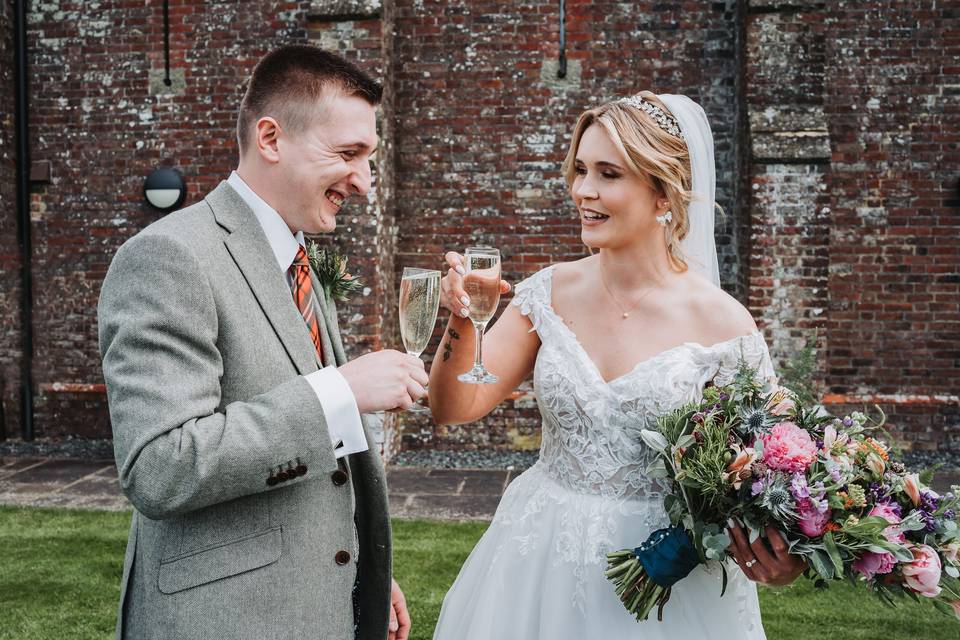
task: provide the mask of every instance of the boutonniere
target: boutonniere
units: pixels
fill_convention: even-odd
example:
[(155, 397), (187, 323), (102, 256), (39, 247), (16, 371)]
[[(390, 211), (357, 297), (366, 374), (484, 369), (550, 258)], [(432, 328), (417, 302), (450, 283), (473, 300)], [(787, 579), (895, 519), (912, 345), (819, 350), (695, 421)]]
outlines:
[(357, 277), (351, 275), (347, 270), (347, 261), (345, 257), (333, 251), (322, 249), (314, 241), (307, 241), (306, 248), (308, 260), (326, 294), (327, 298), (343, 302), (347, 301), (349, 296), (363, 290), (362, 281)]

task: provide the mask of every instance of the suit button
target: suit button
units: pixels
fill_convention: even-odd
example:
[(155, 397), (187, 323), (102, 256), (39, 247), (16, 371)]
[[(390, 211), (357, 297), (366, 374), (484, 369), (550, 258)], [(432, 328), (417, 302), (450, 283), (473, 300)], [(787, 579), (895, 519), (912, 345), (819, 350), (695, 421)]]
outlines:
[(295, 468), (295, 472), (296, 472), (298, 476), (303, 476), (308, 472), (308, 467), (304, 464), (298, 460), (298, 464)]
[(339, 565), (346, 565), (350, 560), (350, 555), (348, 551), (341, 550), (336, 553), (335, 558), (335, 562)]
[(277, 485), (279, 481), (277, 477), (273, 475), (271, 475), (266, 481), (267, 485), (272, 487), (273, 486)]
[(342, 486), (347, 482), (348, 478), (348, 474), (344, 470), (338, 469), (331, 474), (331, 478), (333, 482), (336, 486)]
[(279, 482), (284, 482), (291, 478), (286, 470), (281, 470), (277, 475)]

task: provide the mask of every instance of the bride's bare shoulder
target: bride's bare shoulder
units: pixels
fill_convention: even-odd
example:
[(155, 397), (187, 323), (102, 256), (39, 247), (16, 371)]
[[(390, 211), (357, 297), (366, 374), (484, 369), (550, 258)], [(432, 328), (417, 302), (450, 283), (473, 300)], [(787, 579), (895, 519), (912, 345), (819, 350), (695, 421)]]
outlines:
[(555, 263), (551, 268), (553, 272), (551, 277), (554, 291), (564, 291), (582, 284), (588, 279), (590, 270), (592, 269), (594, 256), (588, 256), (578, 260), (559, 263)]
[(750, 311), (733, 296), (697, 274), (689, 274), (693, 295), (688, 298), (692, 314), (703, 321), (703, 332), (714, 342), (722, 342), (757, 331), (757, 325)]

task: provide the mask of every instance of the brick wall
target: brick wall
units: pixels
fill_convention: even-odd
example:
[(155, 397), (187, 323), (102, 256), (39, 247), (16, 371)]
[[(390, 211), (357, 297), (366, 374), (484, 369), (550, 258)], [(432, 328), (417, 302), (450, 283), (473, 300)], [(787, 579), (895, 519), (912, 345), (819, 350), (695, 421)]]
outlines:
[[(51, 180), (32, 185), (35, 346), (35, 417), (37, 436), (77, 435), (102, 438), (110, 433), (97, 346), (96, 299), (110, 260), (122, 242), (162, 215), (147, 205), (142, 198), (142, 181), (155, 166), (173, 166), (184, 174), (188, 187), (187, 205), (201, 198), (236, 166), (235, 122), (237, 108), (252, 66), (268, 50), (283, 43), (314, 41), (338, 50), (378, 77), (383, 75), (379, 1), (234, 3), (183, 0), (170, 2), (170, 86), (164, 84), (163, 19), (161, 5), (107, 8), (94, 14), (82, 1), (33, 6), (29, 22), (31, 149), (33, 161), (51, 163)], [(347, 348), (356, 353), (380, 347), (381, 337), (394, 331), (383, 309), (394, 306), (382, 297), (393, 289), (381, 284), (393, 278), (391, 240), (395, 231), (384, 205), (383, 176), (389, 172), (389, 148), (377, 168), (374, 187), (367, 201), (350, 203), (336, 238), (316, 238), (323, 244), (341, 249), (351, 257), (350, 268), (369, 284), (363, 296), (342, 306)], [(7, 433), (18, 436), (17, 408), (19, 381), (18, 289), (16, 227), (12, 158), (12, 88), (2, 96), (4, 159), (0, 196), (6, 204), (0, 230), (4, 270), (0, 302), (5, 330), (0, 354)], [(12, 82), (13, 57), (6, 3), (2, 17), (4, 82)]]
[(942, 3), (919, 2), (907, 13), (898, 2), (758, 1), (748, 3), (745, 87), (751, 133), (749, 303), (781, 361), (804, 344), (813, 328), (819, 329), (820, 377), (826, 400), (837, 412), (879, 404), (905, 446), (923, 449), (958, 446), (960, 338), (960, 245), (955, 185), (958, 150), (957, 63), (956, 10), (944, 9)]
[(19, 434), (19, 369), (21, 361), (20, 304), (20, 254), (18, 247), (16, 208), (16, 159), (14, 129), (14, 96), (15, 92), (13, 3), (3, 2), (0, 6), (0, 410), (0, 436)]
[(830, 131), (832, 157), (826, 192), (830, 200), (830, 294), (826, 386), (840, 400), (877, 402), (891, 413), (891, 419), (907, 443), (918, 448), (932, 448), (944, 443), (960, 448), (960, 219), (960, 206), (956, 191), (960, 153), (960, 9), (956, 4), (930, 1), (912, 2), (912, 11), (904, 12), (902, 3), (891, 1), (839, 2), (827, 18), (825, 108)]
[[(576, 117), (585, 107), (641, 89), (689, 94), (703, 104), (715, 129), (719, 201), (727, 216), (717, 221), (723, 285), (749, 305), (781, 362), (819, 328), (823, 387), (838, 409), (878, 401), (905, 442), (916, 447), (957, 446), (960, 248), (957, 233), (958, 65), (957, 12), (931, 0), (912, 3), (909, 13), (893, 0), (827, 3), (810, 0), (734, 0), (688, 3), (567, 0), (567, 78), (558, 79), (559, 15), (556, 1), (328, 0), (248, 3), (171, 1), (171, 87), (163, 85), (162, 4), (91, 9), (87, 2), (33, 3), (30, 22), (31, 144), (34, 160), (50, 162), (51, 179), (33, 186), (37, 435), (109, 435), (96, 342), (96, 296), (116, 247), (159, 216), (142, 201), (142, 179), (156, 166), (178, 167), (189, 183), (188, 204), (212, 189), (237, 163), (233, 128), (244, 81), (257, 58), (278, 43), (304, 41), (335, 49), (385, 80), (375, 187), (367, 201), (350, 203), (336, 236), (319, 240), (346, 253), (368, 289), (340, 309), (348, 352), (398, 346), (395, 291), (402, 266), (439, 267), (443, 251), (483, 243), (501, 247), (506, 277), (515, 282), (549, 263), (584, 256), (577, 222), (559, 171)], [(12, 155), (12, 43), (9, 2), (0, 9), (0, 320), (0, 369), (7, 434), (18, 435), (19, 285)], [(483, 423), (445, 429), (406, 415), (389, 417), (387, 444), (417, 447), (536, 447), (540, 424), (526, 387)]]
[[(737, 12), (736, 2), (687, 4), (567, 1), (567, 79), (556, 78), (559, 49), (559, 5), (553, 1), (506, 2), (461, 1), (397, 1), (396, 41), (392, 55), (403, 63), (396, 75), (398, 178), (396, 211), (399, 230), (398, 265), (438, 268), (444, 251), (474, 244), (489, 244), (501, 248), (505, 278), (515, 282), (550, 263), (582, 257), (586, 253), (579, 237), (579, 223), (559, 171), (576, 118), (584, 108), (647, 88), (659, 92), (688, 93), (704, 105), (715, 131), (718, 167), (718, 200), (728, 215), (718, 228), (724, 282), (734, 291), (743, 294), (738, 270), (736, 223), (741, 214), (735, 191), (737, 101), (735, 96)], [(506, 403), (482, 423), (442, 429), (405, 415), (404, 447), (536, 446), (539, 420), (530, 398)], [(434, 350), (446, 319), (442, 315), (430, 354)]]

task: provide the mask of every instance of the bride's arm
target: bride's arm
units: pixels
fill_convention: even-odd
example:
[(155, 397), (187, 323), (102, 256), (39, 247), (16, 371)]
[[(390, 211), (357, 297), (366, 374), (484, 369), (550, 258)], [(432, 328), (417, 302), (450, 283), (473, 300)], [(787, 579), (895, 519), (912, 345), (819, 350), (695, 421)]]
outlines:
[(453, 267), (460, 264), (460, 256), (451, 252), (446, 258), (452, 267), (443, 280), (441, 304), (452, 313), (437, 353), (434, 357), (430, 373), (429, 402), (435, 421), (439, 424), (462, 424), (482, 418), (511, 394), (532, 371), (540, 344), (537, 334), (531, 331), (532, 325), (514, 304), (508, 305), (493, 327), (483, 337), (482, 354), (485, 367), (500, 378), (494, 384), (470, 384), (458, 382), (457, 376), (469, 370), (474, 362), (476, 339), (472, 322), (460, 314), (465, 307), (460, 298), (467, 295), (463, 288), (462, 277)]

